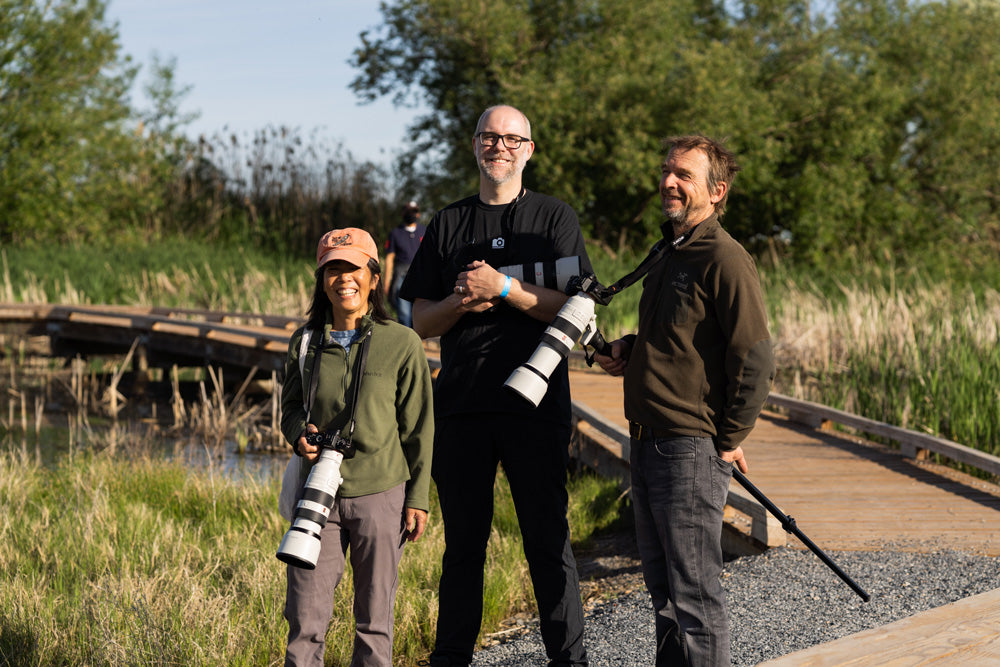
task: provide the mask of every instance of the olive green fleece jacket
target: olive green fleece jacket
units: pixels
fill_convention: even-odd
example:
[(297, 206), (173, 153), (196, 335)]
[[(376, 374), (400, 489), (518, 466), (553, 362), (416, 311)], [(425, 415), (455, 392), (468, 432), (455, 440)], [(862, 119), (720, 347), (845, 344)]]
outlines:
[(647, 274), (640, 302), (637, 335), (624, 337), (631, 345), (624, 378), (625, 414), (628, 420), (671, 435), (713, 437), (718, 450), (733, 450), (744, 440), (754, 425), (774, 378), (774, 359), (761, 287), (753, 258), (721, 226), (715, 215), (697, 225), (686, 240)]
[[(341, 497), (357, 497), (385, 491), (406, 481), (405, 507), (428, 510), (433, 432), (433, 409), (430, 371), (420, 339), (414, 331), (395, 322), (377, 324), (366, 314), (359, 328), (362, 332), (373, 331), (358, 402), (353, 442), (357, 449), (354, 457), (343, 461), (340, 472), (344, 480), (338, 492)], [(346, 438), (359, 352), (364, 335), (346, 349), (337, 344), (325, 345), (320, 352), (319, 379), (310, 420), (321, 432), (342, 429), (342, 436)], [(299, 362), (299, 346), (304, 328), (297, 330), (290, 339), (282, 391), (282, 431), (288, 443), (294, 443), (307, 425), (303, 388), (310, 385), (317, 345), (328, 338), (331, 325), (329, 314), (323, 332), (313, 332), (302, 373)], [(305, 477), (312, 466), (304, 464), (302, 473)]]

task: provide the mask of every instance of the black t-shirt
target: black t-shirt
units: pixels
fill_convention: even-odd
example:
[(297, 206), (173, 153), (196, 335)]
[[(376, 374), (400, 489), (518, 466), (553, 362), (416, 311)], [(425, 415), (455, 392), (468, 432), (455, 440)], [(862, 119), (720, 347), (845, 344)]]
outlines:
[[(576, 214), (567, 204), (553, 197), (526, 190), (514, 203), (488, 206), (472, 195), (439, 211), (431, 221), (401, 289), (400, 296), (410, 302), (420, 298), (438, 301), (452, 293), (457, 275), (473, 260), (484, 260), (494, 268), (531, 262), (552, 262), (563, 257), (579, 256), (581, 273), (592, 273)], [(435, 384), (435, 410), (437, 418), (474, 412), (490, 412), (532, 414), (539, 419), (569, 424), (571, 417), (568, 371), (565, 360), (551, 373), (547, 393), (537, 409), (503, 385), (512, 371), (529, 359), (548, 323), (539, 321), (501, 302), (486, 313), (466, 313), (441, 339), (441, 370)]]

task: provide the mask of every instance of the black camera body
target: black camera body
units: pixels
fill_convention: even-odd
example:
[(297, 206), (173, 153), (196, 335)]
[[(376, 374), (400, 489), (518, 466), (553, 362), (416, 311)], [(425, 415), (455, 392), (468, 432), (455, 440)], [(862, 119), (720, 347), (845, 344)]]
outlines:
[(571, 296), (581, 292), (587, 295), (598, 304), (606, 306), (610, 303), (611, 299), (614, 295), (614, 291), (600, 284), (594, 274), (582, 274), (571, 277), (564, 292)]
[(330, 449), (341, 453), (345, 459), (352, 458), (356, 452), (356, 447), (352, 442), (341, 437), (339, 429), (333, 432), (328, 432), (324, 431), (313, 433), (307, 433), (305, 436), (306, 442), (321, 449)]

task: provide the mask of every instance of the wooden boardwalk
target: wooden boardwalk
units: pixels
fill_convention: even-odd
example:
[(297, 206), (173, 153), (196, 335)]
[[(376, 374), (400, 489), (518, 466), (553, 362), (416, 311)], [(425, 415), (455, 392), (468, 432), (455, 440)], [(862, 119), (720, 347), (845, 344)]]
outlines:
[(853, 634), (812, 648), (799, 651), (762, 663), (760, 667), (838, 667), (887, 666), (904, 667), (930, 665), (937, 667), (984, 667), (1000, 665), (1000, 589), (974, 596), (873, 629)]

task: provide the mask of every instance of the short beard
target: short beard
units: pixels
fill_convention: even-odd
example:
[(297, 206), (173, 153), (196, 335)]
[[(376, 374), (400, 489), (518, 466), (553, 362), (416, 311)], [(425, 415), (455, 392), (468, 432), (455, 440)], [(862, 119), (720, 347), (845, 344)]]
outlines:
[(511, 164), (511, 170), (507, 172), (501, 177), (494, 175), (487, 165), (487, 158), (483, 157), (478, 160), (479, 169), (481, 173), (487, 181), (496, 186), (504, 185), (522, 173), (524, 165), (519, 163), (516, 157)]
[(486, 169), (480, 169), (481, 173), (487, 181), (496, 186), (502, 185), (512, 180), (516, 173), (512, 172), (508, 172), (505, 176), (501, 177), (496, 176)]
[(689, 211), (687, 207), (680, 208), (672, 208), (668, 210), (662, 210), (666, 219), (675, 225), (683, 225), (688, 223)]

